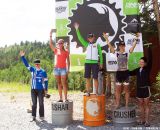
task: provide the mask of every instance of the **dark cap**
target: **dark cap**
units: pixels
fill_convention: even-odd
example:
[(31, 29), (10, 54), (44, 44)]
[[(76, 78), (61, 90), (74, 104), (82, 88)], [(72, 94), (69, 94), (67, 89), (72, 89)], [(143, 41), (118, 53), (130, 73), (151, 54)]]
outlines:
[(93, 33), (89, 33), (87, 36), (87, 38), (91, 38), (95, 36)]
[(125, 46), (125, 42), (123, 41), (119, 41), (119, 45), (118, 43), (119, 47), (120, 45)]
[(39, 59), (35, 59), (34, 62), (34, 64), (40, 64), (40, 60)]

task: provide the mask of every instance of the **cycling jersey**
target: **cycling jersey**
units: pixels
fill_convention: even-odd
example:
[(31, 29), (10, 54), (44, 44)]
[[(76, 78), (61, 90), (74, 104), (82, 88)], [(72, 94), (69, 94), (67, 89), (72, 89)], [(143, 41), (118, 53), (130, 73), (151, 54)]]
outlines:
[(23, 56), (21, 57), (22, 61), (27, 68), (31, 73), (32, 79), (31, 84), (31, 88), (34, 89), (42, 90), (43, 89), (47, 90), (48, 88), (48, 80), (47, 75), (45, 71), (46, 70), (41, 69), (41, 67), (38, 71), (36, 68), (29, 65), (25, 57)]

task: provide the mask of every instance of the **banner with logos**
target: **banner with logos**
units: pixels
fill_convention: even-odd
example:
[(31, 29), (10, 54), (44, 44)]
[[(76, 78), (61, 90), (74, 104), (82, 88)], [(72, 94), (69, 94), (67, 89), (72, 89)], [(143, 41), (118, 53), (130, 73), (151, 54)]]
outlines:
[[(96, 42), (100, 44), (103, 50), (103, 53), (107, 54), (106, 55), (106, 67), (107, 71), (116, 71), (117, 69), (117, 60), (115, 55), (114, 54), (110, 54), (109, 49), (102, 35), (103, 31), (104, 32), (108, 33), (110, 42), (114, 46), (117, 51), (118, 49), (118, 44), (120, 40), (124, 41), (126, 45), (126, 50), (127, 52), (132, 45), (133, 41), (135, 37), (133, 34), (137, 32), (141, 32), (141, 29), (139, 15), (139, 9), (138, 0), (56, 0), (56, 23), (57, 35), (56, 33), (57, 38), (63, 38), (70, 42), (70, 46), (72, 46), (72, 43), (77, 43), (77, 47), (82, 47), (82, 46), (77, 37), (73, 24), (76, 22), (80, 23), (79, 24), (79, 29), (81, 33), (85, 40), (87, 40), (87, 34), (91, 32), (95, 34), (96, 38)], [(143, 55), (142, 33), (138, 40), (137, 46), (136, 47), (133, 53), (130, 55), (129, 60), (129, 69), (131, 70), (137, 67), (139, 59), (143, 56)]]

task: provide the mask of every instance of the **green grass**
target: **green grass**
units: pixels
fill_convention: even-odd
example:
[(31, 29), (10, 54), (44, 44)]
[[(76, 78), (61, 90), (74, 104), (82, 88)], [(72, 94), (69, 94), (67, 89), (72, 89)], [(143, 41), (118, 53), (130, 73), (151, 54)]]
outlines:
[[(30, 92), (31, 89), (30, 86), (31, 85), (19, 83), (13, 82), (10, 83), (6, 82), (0, 82), (0, 92), (6, 92), (10, 93), (13, 92), (17, 93), (26, 92)], [(58, 90), (53, 89), (49, 88), (48, 92), (51, 94), (58, 94)], [(71, 90), (67, 93), (73, 94), (76, 93), (80, 93), (80, 91), (75, 91)]]

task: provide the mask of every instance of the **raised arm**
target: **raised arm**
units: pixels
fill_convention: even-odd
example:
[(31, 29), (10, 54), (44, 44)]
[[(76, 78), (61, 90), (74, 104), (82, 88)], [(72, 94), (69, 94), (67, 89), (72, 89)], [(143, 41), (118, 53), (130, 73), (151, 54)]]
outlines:
[(147, 67), (149, 70), (150, 71), (152, 67), (152, 51), (150, 45), (148, 48), (148, 58)]
[(111, 53), (115, 53), (114, 47), (113, 47), (109, 41), (108, 36), (107, 37), (106, 33), (103, 33), (103, 37), (105, 38), (107, 44), (111, 51)]
[(102, 50), (99, 44), (98, 45), (98, 52), (100, 60), (100, 67), (103, 68), (103, 61)]
[(78, 39), (84, 47), (87, 47), (88, 46), (88, 42), (85, 40), (84, 39), (81, 34), (79, 30), (79, 24), (78, 23), (74, 23), (74, 28), (75, 28)]
[(54, 44), (52, 38), (52, 34), (56, 32), (56, 29), (51, 29), (50, 34), (50, 47), (53, 52), (55, 51), (55, 48), (53, 44)]
[(68, 68), (67, 69), (69, 73), (70, 71), (70, 55), (68, 53), (67, 62), (67, 66)]
[(25, 52), (24, 51), (20, 51), (20, 54), (22, 61), (28, 70), (32, 72), (34, 71), (34, 68), (29, 65), (25, 57)]
[(138, 39), (140, 35), (140, 33), (137, 33), (136, 36), (136, 38), (134, 38), (133, 44), (129, 51), (131, 54), (133, 52), (136, 46)]

